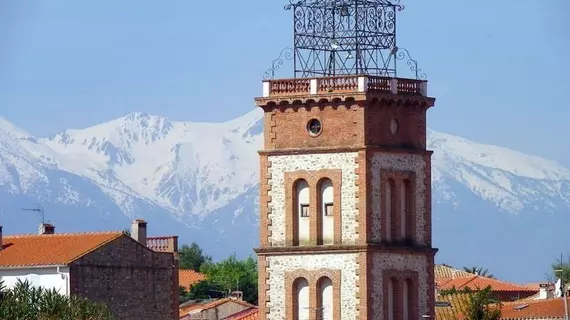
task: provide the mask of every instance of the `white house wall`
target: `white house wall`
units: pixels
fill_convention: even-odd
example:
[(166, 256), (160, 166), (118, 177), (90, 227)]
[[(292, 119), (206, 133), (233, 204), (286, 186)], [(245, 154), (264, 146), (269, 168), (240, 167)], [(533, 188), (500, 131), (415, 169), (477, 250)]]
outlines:
[(28, 280), (31, 285), (48, 289), (56, 289), (61, 294), (68, 295), (69, 267), (59, 267), (60, 275), (57, 271), (57, 267), (49, 267), (47, 268), (33, 268), (11, 269), (0, 269), (0, 277), (3, 281), (5, 286), (9, 289), (14, 287), (19, 279), (22, 281)]

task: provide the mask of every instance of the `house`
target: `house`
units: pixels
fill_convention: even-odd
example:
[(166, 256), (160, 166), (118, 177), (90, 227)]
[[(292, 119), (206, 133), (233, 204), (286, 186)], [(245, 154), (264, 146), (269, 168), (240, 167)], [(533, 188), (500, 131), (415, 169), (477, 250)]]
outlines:
[[(564, 298), (552, 298), (550, 299), (542, 299), (531, 301), (518, 301), (506, 303), (502, 306), (501, 313), (501, 319), (508, 320), (528, 319), (539, 320), (544, 320), (565, 319), (565, 313)], [(570, 304), (568, 298), (566, 298), (568, 303)]]
[[(54, 225), (42, 224), (38, 234), (2, 236), (0, 226), (0, 276), (7, 287), (11, 287), (20, 279), (29, 281), (32, 285), (56, 290), (65, 295), (78, 295), (97, 302), (105, 303), (118, 320), (147, 320), (177, 319), (179, 299), (178, 274), (178, 263), (174, 252), (157, 252), (147, 247), (146, 222), (142, 220), (135, 220), (132, 226), (131, 237), (122, 232), (67, 233), (56, 234)], [(171, 237), (170, 242), (175, 241), (177, 237)]]
[(463, 270), (457, 269), (445, 264), (438, 264), (434, 265), (434, 277), (436, 278), (436, 282), (439, 279), (451, 279), (459, 277), (467, 277), (476, 275), (468, 272)]
[(247, 313), (241, 315), (245, 317), (248, 316), (247, 311), (253, 312), (253, 310), (257, 310), (257, 307), (239, 299), (231, 298), (222, 298), (224, 299), (210, 300), (200, 303), (192, 303), (184, 304), (180, 306), (180, 320), (200, 320), (204, 319), (213, 320), (244, 319), (251, 319), (249, 318), (232, 318), (243, 311)]
[(203, 274), (190, 269), (180, 269), (179, 272), (179, 285), (185, 289), (185, 290), (189, 291), (191, 286), (205, 279), (205, 275)]
[(445, 290), (450, 290), (454, 288), (457, 290), (463, 290), (467, 289), (472, 290), (477, 290), (486, 288), (487, 286), (491, 286), (492, 293), (493, 297), (501, 301), (514, 301), (530, 297), (535, 295), (540, 292), (535, 288), (503, 281), (496, 279), (475, 275), (467, 277), (460, 277), (446, 280), (440, 279), (437, 285), (438, 294), (439, 293)]
[(257, 320), (259, 319), (258, 314), (258, 309), (259, 308), (255, 307), (253, 308), (244, 310), (224, 319), (225, 320)]
[[(501, 319), (506, 320), (556, 320), (565, 318), (564, 298), (527, 299), (502, 303), (501, 310)], [(436, 308), (436, 320), (461, 320), (465, 318), (466, 308), (469, 301), (469, 295), (463, 293), (445, 296), (439, 300), (451, 303), (448, 307), (440, 307)]]

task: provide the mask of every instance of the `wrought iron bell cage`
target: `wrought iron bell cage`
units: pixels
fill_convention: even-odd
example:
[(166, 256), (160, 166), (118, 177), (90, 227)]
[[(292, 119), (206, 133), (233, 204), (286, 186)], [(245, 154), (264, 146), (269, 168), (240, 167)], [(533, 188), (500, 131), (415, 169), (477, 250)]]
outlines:
[(356, 74), (389, 77), (396, 77), (396, 20), (397, 12), (403, 9), (398, 0), (290, 0), (290, 4), (286, 5), (284, 9), (293, 11), (294, 35), (294, 63), (294, 76), (303, 78), (325, 76), (331, 76)]

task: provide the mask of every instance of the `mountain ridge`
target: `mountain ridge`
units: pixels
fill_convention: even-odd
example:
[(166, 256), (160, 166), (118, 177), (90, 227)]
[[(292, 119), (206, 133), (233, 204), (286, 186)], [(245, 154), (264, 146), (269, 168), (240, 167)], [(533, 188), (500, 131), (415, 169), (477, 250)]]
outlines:
[[(201, 241), (219, 257), (237, 250), (241, 255), (250, 253), (257, 240), (258, 207), (259, 163), (257, 151), (263, 147), (263, 111), (256, 109), (236, 118), (218, 123), (172, 121), (167, 118), (139, 111), (85, 129), (71, 129), (46, 137), (37, 138), (0, 117), (0, 197), (6, 199), (12, 211), (32, 201), (51, 204), (55, 211), (61, 211), (58, 223), (73, 229), (77, 209), (94, 221), (92, 227), (103, 228), (127, 223), (130, 218), (142, 216), (157, 224), (156, 231), (181, 233), (181, 241)], [(494, 231), (493, 239), (506, 237), (518, 230), (540, 227), (535, 233), (548, 238), (555, 234), (554, 221), (566, 219), (570, 204), (570, 169), (550, 160), (525, 154), (499, 146), (481, 144), (456, 136), (428, 129), (428, 149), (433, 150), (432, 165), (433, 215), (435, 244), (444, 248), (438, 255), (443, 259), (461, 259), (468, 262), (471, 257), (453, 246), (454, 237), (462, 237), (464, 245), (474, 233), (463, 222), (473, 219), (471, 226), (481, 223), (480, 228)], [(32, 218), (13, 214), (10, 221)], [(513, 230), (501, 230), (501, 224), (513, 225)], [(493, 267), (498, 262), (490, 259), (489, 266)]]

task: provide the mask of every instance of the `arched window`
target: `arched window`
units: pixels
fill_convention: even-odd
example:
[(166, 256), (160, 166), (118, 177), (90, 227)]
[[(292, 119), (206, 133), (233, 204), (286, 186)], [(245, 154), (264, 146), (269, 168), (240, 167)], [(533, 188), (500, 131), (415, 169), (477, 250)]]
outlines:
[(398, 283), (397, 279), (393, 278), (390, 278), (388, 282), (387, 294), (388, 314), (388, 320), (395, 320), (396, 318), (396, 312), (397, 308), (395, 296), (396, 290)]
[(395, 181), (392, 179), (388, 179), (385, 184), (386, 184), (385, 198), (384, 199), (386, 228), (385, 233), (385, 239), (391, 242), (393, 234), (392, 233), (395, 221), (394, 216), (395, 212), (395, 194), (396, 196), (395, 189)]
[(400, 190), (402, 200), (401, 205), (401, 231), (402, 239), (407, 240), (413, 240), (415, 231), (412, 226), (414, 225), (413, 220), (415, 217), (413, 216), (414, 208), (412, 207), (414, 202), (412, 201), (413, 199), (412, 186), (410, 180), (404, 179), (401, 185), (401, 192)]
[(322, 277), (318, 282), (317, 313), (317, 319), (328, 320), (333, 320), (333, 307), (334, 303), (333, 298), (333, 283), (331, 279), (327, 277)]
[(407, 200), (408, 202), (407, 195), (408, 197), (407, 191), (406, 184), (403, 180), (399, 185), (400, 201), (400, 228), (399, 232), (400, 234), (400, 238), (403, 240), (407, 238), (408, 237), (407, 230), (408, 223), (410, 223), (410, 221), (408, 221), (407, 211)]
[(309, 285), (308, 281), (304, 278), (299, 278), (294, 281), (293, 286), (293, 302), (294, 320), (302, 320), (309, 319)]
[(296, 201), (296, 211), (295, 215), (296, 223), (297, 231), (296, 229), (297, 240), (295, 244), (302, 245), (308, 245), (310, 238), (310, 197), (309, 186), (306, 180), (297, 180), (295, 187)]
[(321, 211), (321, 215), (319, 223), (319, 238), (323, 240), (320, 244), (329, 245), (334, 243), (334, 223), (335, 215), (339, 214), (335, 213), (334, 202), (334, 191), (333, 184), (331, 180), (327, 178), (324, 179), (319, 182), (319, 190)]
[(406, 279), (403, 284), (403, 291), (402, 295), (403, 299), (403, 320), (414, 320), (417, 316), (415, 313), (415, 301), (413, 287), (414, 289), (413, 283), (411, 279)]

